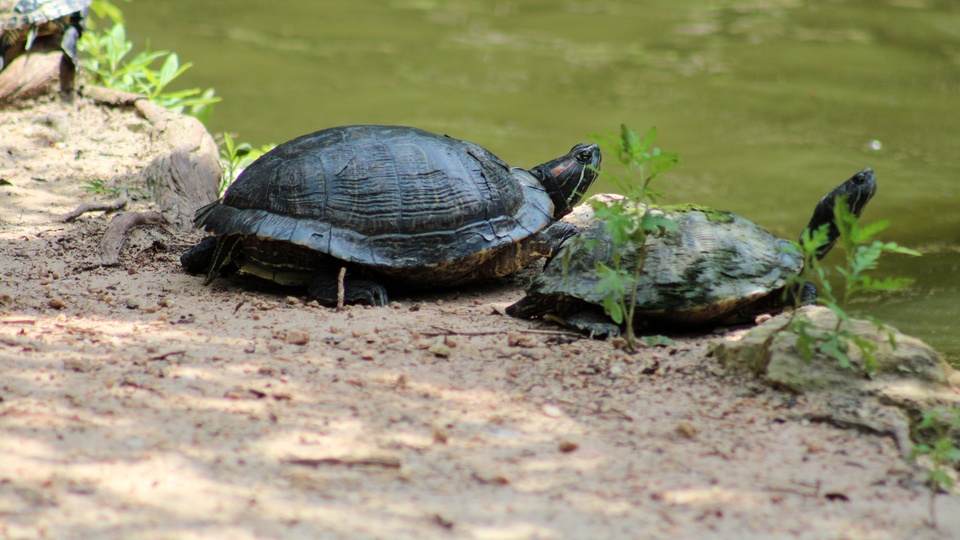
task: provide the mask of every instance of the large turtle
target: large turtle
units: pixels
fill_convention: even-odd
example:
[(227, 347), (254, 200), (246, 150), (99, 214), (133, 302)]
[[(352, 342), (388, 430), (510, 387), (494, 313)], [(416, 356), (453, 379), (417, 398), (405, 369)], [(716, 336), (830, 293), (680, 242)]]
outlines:
[(181, 263), (190, 273), (207, 273), (207, 284), (223, 270), (239, 270), (284, 284), (307, 286), (309, 296), (327, 305), (337, 302), (339, 268), (347, 268), (343, 300), (383, 306), (388, 300), (383, 280), (419, 288), (444, 287), (511, 274), (539, 258), (551, 255), (563, 241), (580, 231), (575, 226), (558, 220), (569, 212), (596, 177), (601, 157), (597, 144), (577, 144), (568, 154), (528, 170), (510, 167), (492, 153), (475, 144), (409, 127), (371, 126), (334, 127), (293, 139), (264, 154), (243, 172), (220, 200), (197, 211), (195, 224), (213, 234), (181, 256)]
[(71, 87), (76, 68), (78, 64), (77, 43), (83, 31), (83, 21), (93, 0), (0, 0), (0, 72), (14, 59), (46, 41), (59, 48), (65, 53), (66, 57), (61, 63), (61, 88)]
[[(677, 225), (676, 229), (647, 239), (644, 262), (636, 295), (635, 322), (643, 325), (698, 326), (708, 324), (735, 324), (752, 321), (756, 315), (781, 309), (790, 299), (785, 298), (784, 289), (790, 279), (801, 272), (805, 260), (793, 243), (776, 237), (752, 222), (732, 213), (694, 205), (662, 207), (663, 214)], [(604, 263), (611, 267), (613, 243), (605, 223), (594, 218), (592, 224), (585, 225), (579, 239), (569, 241), (545, 266), (543, 272), (532, 280), (523, 299), (507, 308), (507, 314), (521, 318), (546, 317), (596, 337), (619, 334), (620, 327), (603, 315), (603, 297), (598, 291), (599, 275), (596, 264)], [(875, 174), (868, 167), (834, 189), (819, 202), (806, 228), (810, 232), (828, 223), (828, 241), (817, 253), (818, 258), (824, 257), (840, 234), (834, 220), (834, 205), (843, 197), (851, 212), (858, 217), (876, 190)], [(621, 268), (634, 268), (638, 257), (637, 247), (629, 244), (622, 252)], [(800, 294), (803, 303), (816, 300), (816, 288), (808, 283), (792, 294)]]

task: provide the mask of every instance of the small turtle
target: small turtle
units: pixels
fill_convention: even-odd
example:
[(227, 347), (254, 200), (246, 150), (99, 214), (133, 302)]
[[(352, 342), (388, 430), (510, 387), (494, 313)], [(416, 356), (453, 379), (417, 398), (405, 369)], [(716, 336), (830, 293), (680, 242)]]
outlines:
[[(647, 239), (644, 262), (636, 295), (635, 323), (686, 326), (751, 323), (757, 315), (781, 310), (788, 301), (783, 293), (788, 280), (801, 272), (804, 258), (790, 241), (777, 238), (751, 221), (731, 213), (695, 205), (662, 207), (663, 214), (677, 225), (676, 229)], [(605, 223), (594, 218), (577, 239), (569, 241), (545, 266), (543, 272), (532, 280), (523, 299), (507, 308), (507, 313), (519, 318), (547, 317), (595, 337), (618, 335), (621, 328), (603, 315), (603, 297), (598, 292), (599, 275), (595, 267), (601, 262), (611, 266), (613, 243)], [(867, 167), (826, 195), (818, 204), (807, 227), (809, 232), (829, 223), (829, 240), (817, 253), (818, 258), (825, 256), (839, 235), (834, 219), (834, 204), (843, 196), (851, 212), (858, 217), (876, 190), (875, 174)], [(634, 268), (639, 250), (629, 244), (622, 252), (621, 268)], [(804, 304), (815, 300), (817, 288), (807, 282), (799, 293)]]
[(337, 303), (339, 269), (347, 268), (343, 300), (384, 306), (388, 298), (381, 280), (418, 288), (447, 287), (515, 272), (537, 259), (549, 255), (580, 229), (559, 219), (569, 212), (596, 177), (601, 158), (597, 144), (577, 144), (568, 154), (528, 170), (510, 167), (494, 155), (476, 144), (408, 127), (384, 126), (348, 126), (326, 129), (285, 142), (259, 158), (242, 173), (219, 201), (198, 210), (194, 224), (213, 234), (185, 253), (180, 262), (189, 273), (207, 273), (207, 284), (223, 270), (238, 270), (287, 285), (306, 285), (309, 296), (325, 304)]
[(66, 55), (66, 59), (61, 62), (61, 88), (68, 88), (72, 86), (73, 77), (78, 64), (77, 43), (83, 31), (83, 21), (93, 0), (0, 0), (0, 72), (4, 69), (13, 59), (33, 49), (36, 44), (42, 41), (49, 41), (56, 44)]

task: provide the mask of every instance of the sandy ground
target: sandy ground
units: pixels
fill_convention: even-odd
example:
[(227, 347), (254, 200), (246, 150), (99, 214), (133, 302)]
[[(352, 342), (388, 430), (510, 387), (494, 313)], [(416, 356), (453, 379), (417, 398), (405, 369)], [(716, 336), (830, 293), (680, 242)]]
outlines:
[[(79, 189), (90, 179), (129, 178), (144, 129), (135, 115), (78, 103), (72, 106), (44, 102), (25, 112), (0, 112), (0, 538), (400, 538), (554, 539), (565, 538), (823, 538), (916, 539), (960, 537), (960, 497), (943, 494), (936, 498), (940, 529), (928, 527), (929, 491), (918, 468), (902, 459), (893, 439), (802, 420), (806, 398), (768, 388), (747, 376), (727, 373), (707, 352), (710, 342), (736, 338), (738, 330), (676, 338), (675, 345), (626, 354), (607, 342), (585, 340), (543, 324), (510, 319), (501, 310), (522, 295), (522, 277), (457, 292), (427, 292), (396, 297), (390, 307), (335, 310), (305, 304), (296, 292), (257, 289), (251, 282), (221, 280), (208, 287), (179, 268), (178, 255), (199, 236), (158, 226), (137, 229), (127, 238), (118, 267), (99, 267), (98, 245), (110, 217), (91, 213), (70, 224), (52, 220), (83, 201), (108, 198)], [(150, 203), (140, 199), (130, 209), (147, 209)]]

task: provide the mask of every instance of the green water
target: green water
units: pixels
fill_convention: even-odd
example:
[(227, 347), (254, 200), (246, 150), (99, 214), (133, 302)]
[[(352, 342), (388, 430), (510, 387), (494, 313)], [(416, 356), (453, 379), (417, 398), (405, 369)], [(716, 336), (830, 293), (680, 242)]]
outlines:
[(622, 121), (638, 129), (658, 126), (660, 147), (681, 153), (683, 168), (663, 179), (667, 202), (697, 202), (737, 212), (788, 238), (799, 233), (819, 197), (862, 167), (874, 167), (880, 190), (862, 219), (894, 221), (882, 237), (924, 251), (925, 257), (889, 259), (883, 268), (917, 279), (916, 287), (862, 304), (864, 310), (930, 342), (954, 361), (960, 359), (958, 325), (960, 286), (960, 3), (952, 0), (768, 1), (481, 0), (346, 0), (262, 2), (249, 0), (138, 0), (123, 6), (128, 18), (128, 34), (140, 46), (172, 50), (195, 65), (184, 77), (184, 85), (215, 88), (222, 98), (209, 125), (212, 132), (227, 131), (258, 145), (341, 124), (376, 123), (412, 125), (480, 143), (512, 164), (529, 167), (556, 156), (595, 133), (615, 131)]

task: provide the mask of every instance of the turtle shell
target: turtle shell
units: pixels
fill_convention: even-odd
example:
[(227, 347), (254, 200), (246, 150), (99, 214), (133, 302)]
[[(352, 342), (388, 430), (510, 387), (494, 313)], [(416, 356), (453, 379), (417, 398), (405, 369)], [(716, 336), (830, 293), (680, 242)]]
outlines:
[(408, 280), (436, 279), (438, 284), (455, 283), (457, 271), (485, 262), (499, 250), (544, 229), (552, 220), (553, 204), (542, 186), (527, 171), (511, 167), (485, 149), (475, 144), (409, 127), (375, 126), (348, 126), (322, 130), (279, 145), (249, 166), (218, 202), (199, 210), (195, 224), (216, 235), (240, 235), (295, 244), (380, 273)]
[(93, 1), (90, 0), (0, 0), (0, 28), (7, 30), (14, 30), (49, 21), (53, 21), (77, 12), (84, 13)]
[[(728, 212), (697, 206), (686, 205), (663, 208), (664, 215), (676, 223), (677, 228), (647, 239), (644, 263), (636, 294), (636, 316), (643, 319), (691, 325), (721, 320), (736, 313), (740, 309), (784, 287), (789, 279), (802, 271), (803, 258), (791, 242), (776, 237), (749, 220)], [(574, 300), (601, 305), (604, 299), (597, 289), (601, 277), (596, 268), (598, 262), (612, 267), (613, 242), (604, 222), (598, 222), (585, 229), (577, 239), (568, 242), (527, 289), (528, 296), (539, 296), (560, 304)], [(621, 253), (621, 268), (634, 268), (640, 253), (635, 245), (628, 245)]]

